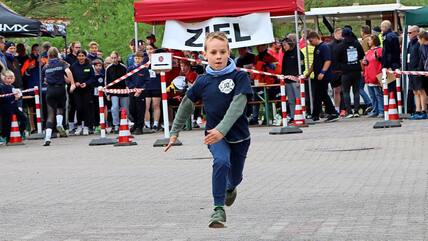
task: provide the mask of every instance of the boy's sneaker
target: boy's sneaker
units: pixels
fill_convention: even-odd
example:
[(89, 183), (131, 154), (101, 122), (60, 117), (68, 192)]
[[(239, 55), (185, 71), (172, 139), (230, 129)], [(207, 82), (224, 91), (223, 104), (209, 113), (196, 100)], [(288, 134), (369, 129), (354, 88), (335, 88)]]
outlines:
[(67, 134), (63, 126), (57, 126), (56, 128), (61, 138), (62, 137), (67, 137)]
[(131, 134), (136, 135), (142, 135), (143, 133), (142, 129), (140, 128), (135, 128), (131, 133)]
[(359, 113), (356, 113), (352, 116), (355, 118), (359, 118), (360, 117)]
[(0, 137), (0, 146), (3, 145), (7, 144), (6, 143), (6, 139), (2, 137)]
[(113, 133), (115, 134), (119, 134), (119, 126), (114, 126)]
[(84, 136), (88, 136), (89, 135), (89, 131), (88, 127), (84, 127), (83, 130), (83, 134)]
[(428, 117), (427, 113), (426, 112), (422, 112), (419, 117), (419, 119), (427, 119)]
[(353, 118), (354, 116), (354, 114), (353, 113), (349, 113), (345, 118), (346, 119)]
[(365, 115), (366, 113), (366, 115), (371, 112), (373, 111), (373, 107), (371, 106), (370, 106), (366, 108), (364, 112)]
[(51, 141), (49, 140), (45, 140), (44, 144), (42, 145), (45, 146), (50, 146)]
[(230, 191), (228, 190), (227, 189), (226, 194), (225, 205), (227, 206), (231, 206), (234, 202), (236, 198), (237, 195), (237, 191), (235, 187), (234, 189)]
[(339, 116), (337, 114), (335, 115), (329, 115), (325, 121), (327, 123), (334, 122), (338, 120), (339, 120)]
[(376, 113), (370, 112), (368, 115), (369, 118), (374, 118), (378, 116), (378, 114)]
[(210, 219), (209, 226), (211, 228), (224, 228), (225, 226), (226, 219), (226, 215), (225, 211), (223, 207), (215, 207)]
[(76, 129), (74, 134), (77, 136), (82, 134), (83, 130), (81, 126), (78, 126), (77, 129)]
[(97, 126), (95, 130), (95, 134), (100, 134), (101, 132), (101, 127), (99, 126)]

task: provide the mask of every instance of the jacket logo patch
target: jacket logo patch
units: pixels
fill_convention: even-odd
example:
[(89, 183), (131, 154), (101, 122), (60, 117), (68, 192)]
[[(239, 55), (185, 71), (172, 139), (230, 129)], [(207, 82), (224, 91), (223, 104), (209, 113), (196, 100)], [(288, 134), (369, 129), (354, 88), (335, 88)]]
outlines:
[(227, 94), (231, 93), (235, 86), (235, 85), (232, 79), (226, 79), (222, 81), (219, 85), (219, 89), (222, 93)]

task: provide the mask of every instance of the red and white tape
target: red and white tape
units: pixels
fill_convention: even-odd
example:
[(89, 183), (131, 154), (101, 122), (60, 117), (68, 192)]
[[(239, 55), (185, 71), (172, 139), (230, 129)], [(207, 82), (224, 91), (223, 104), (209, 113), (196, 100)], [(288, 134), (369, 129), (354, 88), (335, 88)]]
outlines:
[(397, 75), (406, 75), (423, 76), (428, 76), (428, 72), (426, 71), (403, 71), (399, 70), (391, 71), (393, 70), (388, 70), (388, 73), (391, 73)]
[[(22, 90), (21, 93), (26, 93), (33, 92), (34, 90), (34, 88), (29, 88), (31, 89)], [(15, 95), (15, 93), (7, 93), (9, 94), (4, 94), (0, 95), (0, 98), (4, 97), (11, 96)]]
[(139, 88), (136, 88), (132, 89), (104, 89), (105, 92), (111, 94), (125, 94), (134, 93), (141, 90), (143, 91), (145, 89)]
[[(300, 80), (300, 78), (296, 76), (286, 75), (282, 75), (274, 74), (267, 72), (260, 71), (256, 70), (243, 68), (237, 67), (238, 72), (239, 71), (243, 71), (249, 73), (264, 75), (269, 76), (276, 77), (279, 79), (283, 78), (284, 79), (288, 79), (296, 82)], [(197, 59), (193, 59), (184, 57), (177, 56), (173, 56), (173, 58), (194, 62), (201, 64), (208, 64), (208, 62)]]
[(148, 68), (150, 64), (150, 62), (148, 62), (145, 64), (140, 66), (124, 75), (113, 81), (105, 86), (105, 88), (108, 88), (122, 81), (136, 73), (144, 68)]

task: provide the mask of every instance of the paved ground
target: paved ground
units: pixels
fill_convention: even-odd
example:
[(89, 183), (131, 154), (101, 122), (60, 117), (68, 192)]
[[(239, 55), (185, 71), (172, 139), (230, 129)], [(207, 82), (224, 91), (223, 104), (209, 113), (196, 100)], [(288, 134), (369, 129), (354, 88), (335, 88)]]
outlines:
[(51, 147), (43, 148), (40, 141), (27, 141), (27, 145), (16, 147), (0, 147), (0, 240), (76, 241), (81, 240), (240, 240), (244, 241), (259, 240), (428, 240), (428, 199), (427, 194), (428, 153), (428, 121), (404, 122), (401, 128), (378, 130), (372, 128), (374, 120), (360, 119), (328, 124), (320, 124), (304, 129), (304, 134), (281, 136), (269, 136), (266, 128), (252, 128), (253, 141), (245, 171), (245, 179), (239, 190), (238, 199), (233, 207), (227, 209), (228, 228), (220, 230), (207, 229), (207, 224), (211, 209), (210, 179), (211, 165), (209, 151), (201, 144), (202, 132), (196, 131), (183, 133), (181, 139), (185, 145), (173, 149), (169, 154), (151, 147), (157, 135), (137, 136), (138, 147), (89, 147), (88, 143), (93, 137), (75, 137), (64, 139), (54, 139)]

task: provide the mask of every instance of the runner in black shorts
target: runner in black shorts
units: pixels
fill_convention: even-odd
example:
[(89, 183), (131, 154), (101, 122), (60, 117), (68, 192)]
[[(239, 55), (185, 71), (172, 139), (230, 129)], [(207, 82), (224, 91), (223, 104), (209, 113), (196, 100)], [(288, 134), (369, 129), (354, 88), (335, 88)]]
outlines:
[(66, 133), (62, 123), (63, 123), (63, 119), (64, 111), (66, 100), (66, 91), (65, 87), (66, 83), (71, 83), (70, 90), (72, 93), (75, 88), (73, 77), (68, 65), (65, 61), (58, 59), (58, 54), (59, 52), (57, 48), (53, 47), (48, 50), (48, 64), (45, 65), (42, 70), (42, 80), (46, 81), (47, 87), (47, 92), (46, 97), (47, 103), (48, 115), (46, 124), (46, 128), (47, 126), (44, 146), (49, 146), (51, 142), (52, 131), (55, 121), (56, 116), (56, 128), (59, 133), (61, 137), (67, 137)]

